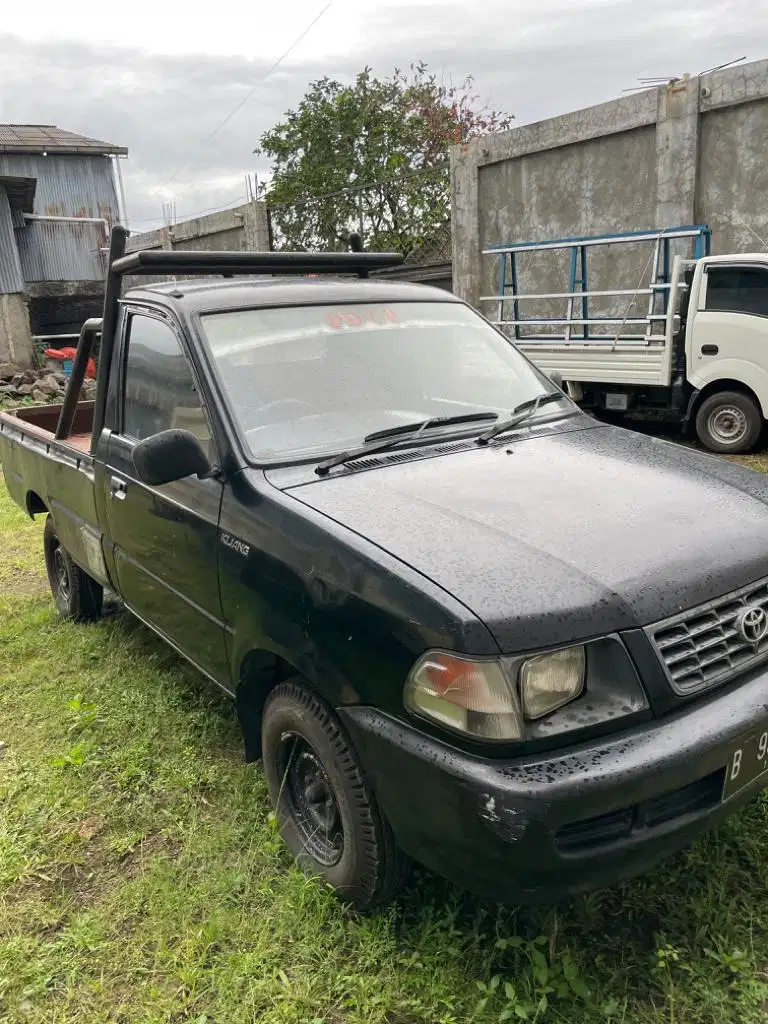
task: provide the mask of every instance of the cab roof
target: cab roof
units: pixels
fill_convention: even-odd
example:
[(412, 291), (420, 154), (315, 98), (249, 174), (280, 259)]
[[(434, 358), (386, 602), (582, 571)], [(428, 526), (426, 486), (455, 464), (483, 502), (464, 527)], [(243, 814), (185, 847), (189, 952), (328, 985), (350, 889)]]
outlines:
[(198, 279), (158, 283), (130, 288), (123, 297), (123, 301), (149, 302), (170, 307), (189, 314), (241, 308), (256, 307), (394, 302), (461, 302), (458, 298), (445, 290), (420, 284), (394, 282), (385, 280), (330, 278), (325, 276), (316, 278), (276, 278)]

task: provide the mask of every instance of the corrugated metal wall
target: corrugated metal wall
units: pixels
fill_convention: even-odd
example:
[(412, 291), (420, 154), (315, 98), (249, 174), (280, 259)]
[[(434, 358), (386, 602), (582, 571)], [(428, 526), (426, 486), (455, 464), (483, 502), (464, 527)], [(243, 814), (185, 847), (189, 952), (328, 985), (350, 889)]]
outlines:
[(12, 217), (7, 194), (4, 186), (0, 184), (0, 294), (20, 293), (24, 291), (24, 281), (17, 248), (15, 242)]
[[(111, 159), (105, 156), (0, 154), (0, 176), (34, 177), (37, 181), (33, 213), (40, 215), (105, 218), (112, 225), (118, 218), (118, 203)], [(97, 224), (71, 224), (52, 222), (28, 222), (26, 227), (17, 230), (16, 236), (24, 279), (29, 282), (56, 281), (100, 281), (104, 278), (105, 260), (101, 250), (107, 243), (102, 226)]]

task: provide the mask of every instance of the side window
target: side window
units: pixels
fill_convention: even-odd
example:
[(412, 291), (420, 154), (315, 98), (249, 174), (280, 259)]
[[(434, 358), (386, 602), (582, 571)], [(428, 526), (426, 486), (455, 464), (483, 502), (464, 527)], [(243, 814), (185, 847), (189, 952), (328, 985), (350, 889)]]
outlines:
[(139, 314), (132, 314), (128, 324), (127, 353), (125, 363), (123, 411), (123, 434), (138, 441), (168, 428), (181, 428), (189, 430), (199, 438), (206, 450), (210, 451), (210, 430), (190, 367), (176, 335), (168, 325), (156, 318)]
[(719, 311), (736, 312), (768, 317), (768, 269), (752, 268), (725, 267), (721, 269), (712, 266), (707, 272), (706, 309)]

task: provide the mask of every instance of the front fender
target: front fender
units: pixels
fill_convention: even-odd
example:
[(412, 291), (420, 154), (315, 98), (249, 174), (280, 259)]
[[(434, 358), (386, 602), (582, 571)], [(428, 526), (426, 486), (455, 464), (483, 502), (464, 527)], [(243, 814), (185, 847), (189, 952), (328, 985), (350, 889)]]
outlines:
[(310, 681), (331, 706), (365, 703), (380, 707), (402, 707), (402, 687), (414, 662), (428, 648), (436, 647), (484, 656), (497, 654), (499, 648), (483, 623), (456, 599), (413, 568), (312, 509), (272, 488), (249, 492), (247, 482), (235, 481), (222, 498), (221, 527), (230, 540), (219, 544), (219, 578), (232, 680), (237, 685), (244, 661), (253, 650), (276, 655)]
[(723, 382), (723, 389), (727, 389), (726, 380), (737, 381), (754, 392), (760, 406), (763, 418), (768, 418), (768, 371), (747, 360), (731, 358), (732, 359), (718, 359), (709, 364), (704, 364), (699, 370), (689, 375), (689, 380), (693, 387), (700, 391), (712, 384), (721, 381)]

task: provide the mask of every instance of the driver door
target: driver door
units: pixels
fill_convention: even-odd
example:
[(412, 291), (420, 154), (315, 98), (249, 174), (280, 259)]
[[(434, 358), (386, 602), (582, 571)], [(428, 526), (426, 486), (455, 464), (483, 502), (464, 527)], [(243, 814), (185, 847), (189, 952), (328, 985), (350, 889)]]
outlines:
[(754, 386), (755, 379), (763, 380), (768, 372), (768, 268), (764, 265), (713, 263), (706, 266), (706, 285), (694, 317), (690, 342), (690, 381), (696, 387), (703, 387), (716, 376), (725, 377), (732, 376)]
[(181, 343), (180, 331), (169, 319), (142, 309), (128, 310), (123, 337), (123, 375), (119, 428), (110, 435), (106, 461), (107, 521), (120, 593), (130, 609), (218, 682), (228, 682), (225, 636), (218, 581), (218, 527), (223, 485), (219, 480), (191, 477), (160, 486), (149, 486), (140, 481), (133, 464), (132, 452), (137, 442), (159, 431), (175, 427), (191, 430), (207, 448), (212, 462), (216, 462), (208, 416), (194, 372)]

